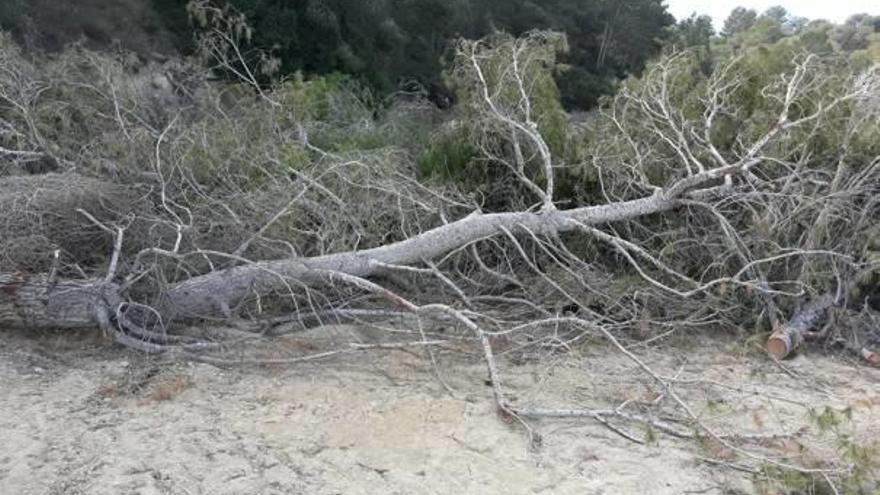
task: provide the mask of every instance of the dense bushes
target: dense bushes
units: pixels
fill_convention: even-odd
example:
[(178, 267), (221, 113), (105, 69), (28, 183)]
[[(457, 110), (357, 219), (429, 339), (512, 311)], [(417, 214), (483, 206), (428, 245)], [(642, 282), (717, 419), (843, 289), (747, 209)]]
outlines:
[[(570, 47), (554, 71), (563, 105), (568, 109), (593, 108), (601, 96), (611, 94), (618, 79), (639, 72), (665, 41), (679, 47), (707, 45), (712, 26), (703, 18), (684, 19), (675, 29), (668, 29), (673, 21), (660, 1), (555, 0), (542, 2), (530, 0), (370, 0), (230, 0), (231, 4), (245, 14), (253, 29), (252, 47), (272, 52), (281, 59), (280, 75), (348, 74), (383, 95), (400, 88), (426, 87), (437, 104), (448, 106), (451, 93), (441, 75), (456, 37), (476, 39), (500, 30), (519, 36), (532, 29), (551, 29), (567, 33)], [(30, 40), (30, 44), (58, 50), (65, 44), (83, 38), (92, 47), (109, 47), (116, 39), (125, 48), (143, 54), (192, 49), (193, 27), (186, 7), (190, 0), (81, 0), (62, 2), (12, 0), (0, 3), (0, 26), (15, 33), (19, 40)], [(880, 23), (875, 16), (856, 15), (840, 26), (793, 17), (782, 9), (771, 9), (763, 14), (741, 8), (733, 11), (723, 30), (724, 47), (713, 41), (712, 51), (774, 43), (797, 35), (812, 51), (833, 47), (850, 54), (853, 62), (865, 66), (880, 55)], [(226, 0), (212, 0), (215, 5), (224, 5)]]
[[(614, 81), (627, 74), (638, 72), (649, 57), (658, 52), (665, 29), (673, 20), (659, 0), (637, 0), (613, 3), (603, 0), (558, 0), (537, 2), (530, 0), (228, 0), (230, 5), (243, 12), (254, 29), (251, 47), (272, 52), (281, 59), (280, 75), (343, 73), (353, 77), (380, 93), (418, 86), (426, 88), (436, 104), (448, 107), (451, 95), (440, 74), (456, 37), (478, 38), (500, 30), (519, 35), (534, 29), (554, 29), (568, 33), (572, 50), (563, 58), (567, 68), (556, 73), (567, 108), (586, 108), (594, 106), (599, 96), (612, 92)], [(107, 48), (117, 43), (142, 55), (178, 51), (186, 53), (193, 51), (193, 26), (187, 8), (191, 0), (77, 0), (66, 2), (43, 0), (9, 0), (0, 3), (0, 26), (33, 46), (58, 50), (68, 43), (83, 39), (91, 48)], [(227, 0), (214, 0), (212, 4), (223, 8)]]

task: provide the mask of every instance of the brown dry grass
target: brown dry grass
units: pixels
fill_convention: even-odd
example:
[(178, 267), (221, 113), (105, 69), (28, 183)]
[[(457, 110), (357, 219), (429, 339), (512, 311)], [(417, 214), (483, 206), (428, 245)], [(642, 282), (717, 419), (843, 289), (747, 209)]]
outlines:
[(177, 397), (192, 386), (192, 380), (187, 375), (176, 374), (159, 380), (151, 387), (148, 397), (152, 401), (157, 402), (170, 401)]

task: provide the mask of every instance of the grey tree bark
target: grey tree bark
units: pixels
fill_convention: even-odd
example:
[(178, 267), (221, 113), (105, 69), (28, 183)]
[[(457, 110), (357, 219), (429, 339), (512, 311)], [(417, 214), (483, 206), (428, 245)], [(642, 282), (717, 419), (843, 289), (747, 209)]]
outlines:
[(19, 273), (0, 273), (0, 326), (16, 328), (57, 328), (68, 329), (96, 327), (99, 323), (97, 318), (98, 310), (111, 311), (122, 302), (118, 285), (95, 281), (73, 281), (55, 280), (48, 274), (26, 275)]
[[(479, 240), (509, 232), (530, 232), (539, 236), (578, 230), (584, 226), (624, 220), (669, 210), (678, 204), (678, 197), (659, 193), (648, 197), (625, 202), (567, 210), (546, 210), (538, 212), (519, 212), (488, 214), (474, 214), (402, 241), (368, 250), (337, 253), (313, 258), (266, 261), (248, 264), (192, 278), (174, 287), (165, 294), (161, 312), (172, 317), (223, 316), (224, 308), (233, 306), (250, 294), (263, 294), (281, 288), (292, 281), (308, 284), (325, 280), (334, 273), (363, 277), (374, 275), (385, 265), (410, 265), (430, 260)], [(705, 181), (711, 180), (710, 174), (706, 174)]]

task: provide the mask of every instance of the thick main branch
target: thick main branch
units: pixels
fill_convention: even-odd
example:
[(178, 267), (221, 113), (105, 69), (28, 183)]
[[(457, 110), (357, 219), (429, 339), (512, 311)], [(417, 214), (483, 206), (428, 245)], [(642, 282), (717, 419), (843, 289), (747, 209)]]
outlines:
[[(435, 258), (476, 241), (508, 232), (526, 231), (536, 234), (554, 234), (578, 229), (583, 225), (593, 225), (630, 219), (671, 209), (678, 204), (677, 198), (658, 193), (648, 197), (616, 203), (565, 210), (484, 214), (473, 214), (460, 220), (438, 227), (402, 241), (367, 250), (338, 253), (311, 258), (300, 258), (257, 262), (207, 274), (184, 281), (167, 292), (161, 310), (165, 315), (178, 317), (218, 316), (251, 294), (262, 294), (284, 288), (293, 281), (309, 284), (325, 279), (328, 272), (338, 272), (360, 277), (367, 277), (375, 274), (388, 264), (409, 265)], [(711, 176), (706, 173), (705, 180), (711, 180)]]

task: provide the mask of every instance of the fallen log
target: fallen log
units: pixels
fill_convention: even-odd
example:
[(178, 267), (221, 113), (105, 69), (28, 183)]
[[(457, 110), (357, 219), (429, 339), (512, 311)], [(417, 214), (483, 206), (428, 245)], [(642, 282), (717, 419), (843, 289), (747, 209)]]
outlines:
[(880, 352), (873, 351), (867, 348), (860, 349), (860, 353), (864, 360), (870, 365), (874, 367), (880, 367)]
[[(796, 312), (791, 319), (777, 327), (768, 339), (766, 346), (767, 351), (776, 359), (783, 359), (791, 355), (808, 338), (825, 338), (825, 332), (816, 332), (812, 330), (819, 323), (834, 304), (834, 297), (827, 295), (809, 302)], [(836, 344), (840, 345), (848, 352), (863, 359), (867, 364), (873, 367), (880, 367), (880, 353), (838, 338)]]
[(53, 280), (51, 276), (44, 274), (28, 275), (21, 273), (0, 273), (0, 327), (7, 328), (42, 329), (63, 329), (94, 328), (99, 326), (98, 310), (114, 310), (122, 302), (117, 285), (98, 280), (77, 281), (61, 280)]
[(813, 300), (803, 306), (787, 321), (777, 326), (766, 343), (766, 350), (774, 357), (781, 360), (792, 354), (803, 342), (807, 333), (819, 323), (833, 304), (834, 300), (832, 296), (826, 295)]
[[(382, 271), (386, 265), (411, 265), (439, 257), (476, 241), (510, 232), (550, 235), (579, 230), (586, 226), (626, 220), (668, 211), (679, 205), (678, 196), (687, 190), (677, 185), (676, 193), (657, 193), (647, 197), (616, 203), (572, 209), (534, 212), (513, 212), (486, 214), (476, 213), (398, 242), (366, 250), (344, 252), (309, 258), (292, 258), (251, 263), (194, 277), (175, 285), (166, 292), (159, 310), (167, 320), (180, 318), (223, 317), (223, 309), (233, 307), (251, 294), (265, 294), (275, 290), (282, 290), (296, 283), (310, 284), (326, 281), (329, 274), (334, 272), (357, 277), (368, 277)], [(701, 180), (709, 182), (715, 175), (707, 172)], [(701, 184), (691, 178), (680, 182)]]
[[(179, 319), (230, 316), (229, 311), (250, 295), (262, 295), (298, 284), (306, 285), (324, 282), (334, 273), (366, 278), (379, 272), (388, 264), (411, 265), (440, 256), (478, 240), (511, 232), (527, 232), (540, 235), (556, 234), (580, 229), (584, 226), (625, 220), (667, 211), (678, 206), (680, 196), (691, 188), (713, 180), (722, 172), (714, 170), (701, 175), (681, 180), (663, 193), (623, 202), (565, 210), (484, 214), (477, 213), (398, 242), (367, 250), (344, 252), (309, 258), (291, 258), (279, 260), (254, 262), (197, 276), (179, 283), (164, 293), (156, 310), (166, 323)], [(98, 281), (57, 281), (44, 274), (0, 273), (0, 324), (9, 327), (44, 328), (77, 328), (94, 327), (100, 324), (98, 313), (113, 315), (122, 299), (119, 285)]]

